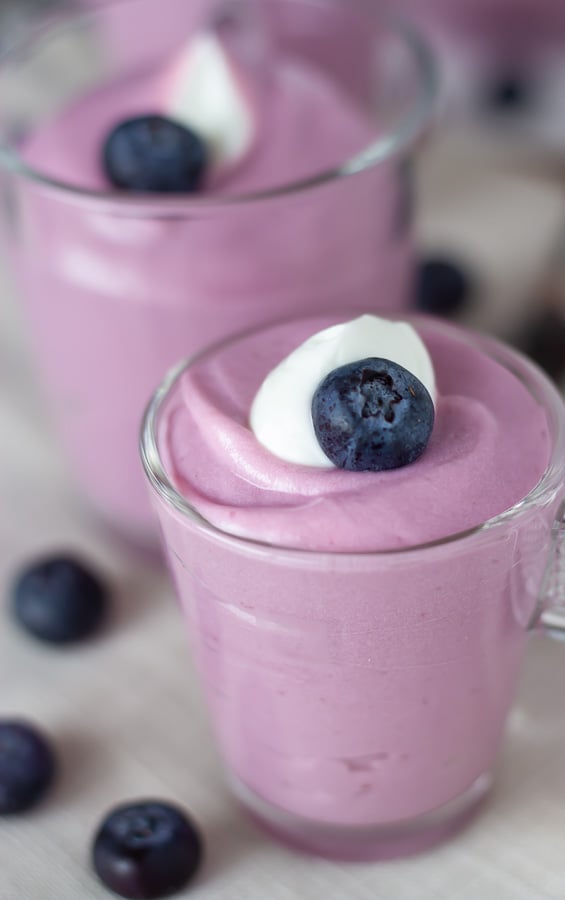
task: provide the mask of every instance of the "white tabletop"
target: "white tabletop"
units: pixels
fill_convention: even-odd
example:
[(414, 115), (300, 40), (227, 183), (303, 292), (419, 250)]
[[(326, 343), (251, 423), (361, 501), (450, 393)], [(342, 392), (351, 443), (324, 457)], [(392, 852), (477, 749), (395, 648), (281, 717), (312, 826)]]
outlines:
[[(565, 646), (540, 637), (533, 638), (494, 793), (481, 816), (456, 840), (433, 853), (409, 860), (375, 865), (340, 865), (298, 856), (273, 843), (243, 816), (231, 800), (224, 785), (186, 649), (181, 621), (165, 573), (125, 552), (94, 523), (74, 495), (41, 404), (25, 346), (24, 329), (7, 277), (2, 275), (0, 309), (0, 582), (5, 602), (13, 573), (32, 556), (64, 549), (77, 550), (107, 575), (114, 592), (114, 613), (105, 634), (87, 646), (60, 652), (44, 648), (20, 634), (5, 612), (0, 634), (0, 715), (15, 714), (37, 720), (52, 735), (62, 763), (58, 785), (36, 813), (0, 822), (0, 900), (104, 900), (109, 896), (90, 873), (89, 856), (90, 837), (105, 811), (119, 801), (146, 796), (174, 799), (191, 810), (207, 837), (208, 859), (200, 878), (184, 896), (210, 900), (487, 900), (564, 900), (565, 891), (565, 718), (563, 714)], [(535, 178), (517, 179), (494, 162), (481, 160), (483, 176), (470, 177), (481, 153), (470, 153), (465, 180), (456, 177), (462, 163), (450, 170), (441, 146), (430, 154), (423, 175), (425, 209), (421, 225), (421, 240), (428, 247), (451, 246), (466, 253), (480, 269), (484, 300), (469, 317), (503, 333), (525, 308), (555, 241), (563, 207), (556, 189)]]

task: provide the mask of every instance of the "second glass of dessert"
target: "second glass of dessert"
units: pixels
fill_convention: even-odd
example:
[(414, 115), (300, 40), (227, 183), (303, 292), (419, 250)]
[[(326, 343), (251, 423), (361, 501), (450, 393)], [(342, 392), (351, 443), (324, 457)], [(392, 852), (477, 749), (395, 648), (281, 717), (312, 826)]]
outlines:
[(434, 66), (418, 38), (359, 0), (279, 0), (187, 3), (183, 0), (117, 0), (73, 15), (64, 14), (7, 56), (0, 71), (0, 149), (6, 242), (30, 325), (38, 368), (73, 475), (91, 504), (109, 521), (138, 541), (154, 541), (154, 532), (135, 445), (139, 421), (149, 393), (174, 361), (240, 328), (297, 313), (330, 309), (347, 298), (353, 309), (378, 292), (386, 309), (401, 308), (408, 303), (411, 268), (409, 156), (433, 115)]

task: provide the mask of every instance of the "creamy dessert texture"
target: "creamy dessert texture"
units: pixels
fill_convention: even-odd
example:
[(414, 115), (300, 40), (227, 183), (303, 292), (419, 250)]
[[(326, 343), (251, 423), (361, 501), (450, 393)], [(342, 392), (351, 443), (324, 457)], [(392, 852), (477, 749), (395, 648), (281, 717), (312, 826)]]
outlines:
[(249, 424), (253, 401), (269, 371), (303, 342), (335, 321), (327, 317), (283, 324), (231, 343), (186, 369), (168, 401), (160, 422), (159, 447), (167, 470), (178, 491), (214, 526), (233, 534), (286, 547), (339, 551), (381, 551), (428, 543), (473, 528), (515, 505), (537, 485), (549, 462), (550, 442), (546, 413), (516, 377), (452, 331), (446, 331), (428, 322), (417, 326), (432, 359), (437, 385), (435, 426), (427, 450), (414, 464), (393, 471), (353, 472), (325, 466), (298, 465), (275, 456), (258, 441)]
[[(381, 300), (384, 309), (402, 308), (409, 301), (411, 230), (400, 218), (404, 189), (392, 159), (356, 175), (260, 201), (201, 206), (200, 199), (242, 197), (251, 192), (278, 189), (337, 166), (375, 141), (379, 130), (371, 114), (329, 74), (297, 54), (274, 56), (268, 74), (238, 60), (234, 48), (205, 32), (179, 37), (178, 46), (150, 69), (143, 67), (85, 92), (29, 136), (23, 148), (26, 162), (43, 174), (76, 188), (105, 193), (87, 198), (22, 184), (22, 238), (14, 247), (14, 256), (36, 338), (36, 352), (73, 473), (94, 505), (123, 530), (152, 540), (154, 525), (136, 453), (139, 423), (150, 392), (176, 360), (236, 331), (286, 316), (337, 308), (339, 297), (347, 297), (353, 308), (361, 308), (381, 281), (388, 287)], [(174, 115), (180, 126), (199, 126), (210, 160), (196, 194), (173, 196), (174, 209), (160, 207), (170, 199), (153, 193), (146, 203), (124, 190), (114, 191), (118, 206), (106, 198), (113, 188), (103, 164), (105, 144), (116, 125), (148, 114)], [(131, 134), (126, 161), (151, 143), (151, 126)], [(198, 105), (199, 89), (213, 100), (204, 109)], [(160, 143), (154, 135), (159, 152), (166, 150), (170, 129)]]
[[(266, 62), (250, 61), (244, 38), (229, 41), (206, 27), (184, 36), (149, 67), (128, 65), (126, 73), (88, 90), (31, 133), (21, 147), (26, 162), (41, 174), (95, 194), (87, 198), (23, 183), (19, 239), (12, 250), (36, 339), (36, 353), (72, 471), (94, 506), (130, 535), (154, 541), (154, 525), (136, 453), (139, 423), (150, 392), (176, 360), (243, 328), (292, 315), (337, 308), (339, 297), (347, 297), (353, 308), (361, 308), (382, 280), (387, 286), (382, 308), (402, 308), (409, 300), (411, 242), (409, 225), (402, 220), (404, 186), (391, 159), (358, 174), (255, 202), (238, 202), (249, 193), (281, 189), (338, 166), (375, 142), (379, 128), (371, 112), (329, 72), (309, 61), (308, 53), (273, 53)], [(149, 167), (169, 193), (140, 200), (136, 191), (114, 190), (116, 167), (131, 174), (152, 148), (158, 154)], [(197, 157), (194, 177), (184, 181), (199, 188), (188, 195), (174, 194), (175, 173), (183, 166), (170, 152), (180, 130)], [(133, 121), (151, 116), (164, 118), (168, 125)], [(111, 136), (124, 125), (125, 130), (108, 151)], [(225, 198), (218, 206), (199, 203), (213, 198)], [(205, 154), (208, 163), (200, 178), (199, 167)], [(172, 190), (175, 208), (168, 208)]]
[[(154, 497), (167, 553), (220, 746), (237, 789), (248, 804), (302, 845), (330, 848), (370, 859), (372, 836), (355, 831), (346, 839), (347, 826), (375, 826), (374, 845), (391, 822), (407, 826), (434, 810), (433, 822), (452, 821), (451, 800), (467, 812), (489, 788), (546, 568), (559, 496), (552, 495), (491, 527), (452, 541), (437, 540), (476, 526), (519, 502), (541, 480), (556, 440), (542, 390), (539, 402), (512, 370), (512, 357), (500, 350), (505, 364), (460, 330), (432, 320), (417, 320), (408, 342), (400, 332), (381, 331), (379, 318), (352, 320), (343, 317), (318, 317), (265, 328), (212, 350), (187, 367), (160, 403), (156, 422), (159, 456), (175, 488), (213, 529), (157, 492)], [(416, 461), (385, 471), (350, 471), (317, 456), (311, 440), (321, 432), (316, 398), (330, 397), (338, 437), (343, 405), (326, 386), (352, 366), (375, 411), (381, 409), (364, 374), (376, 373), (389, 400), (382, 405), (383, 430), (406, 399), (397, 382), (386, 383), (393, 360), (417, 377), (414, 399), (432, 433)], [(276, 428), (269, 402), (280, 409), (284, 427)], [(348, 387), (343, 397), (354, 406), (360, 396)], [(322, 823), (340, 828), (336, 835), (318, 826)]]
[[(111, 187), (101, 164), (101, 147), (108, 133), (121, 121), (159, 111), (196, 128), (216, 146), (218, 131), (223, 135), (226, 151), (210, 169), (204, 188), (204, 194), (240, 195), (272, 189), (309, 178), (344, 162), (377, 139), (377, 128), (365, 111), (320, 71), (301, 60), (276, 58), (270, 72), (247, 71), (237, 59), (233, 60), (220, 40), (206, 34), (197, 36), (179, 56), (161, 69), (135, 72), (89, 92), (34, 134), (24, 148), (26, 162), (46, 175), (84, 189), (106, 191)], [(208, 109), (199, 109), (199, 93), (211, 94)], [(194, 91), (190, 82), (183, 86), (183, 77), (199, 79)], [(261, 78), (260, 89), (253, 81)], [(219, 96), (215, 93), (220, 82)]]

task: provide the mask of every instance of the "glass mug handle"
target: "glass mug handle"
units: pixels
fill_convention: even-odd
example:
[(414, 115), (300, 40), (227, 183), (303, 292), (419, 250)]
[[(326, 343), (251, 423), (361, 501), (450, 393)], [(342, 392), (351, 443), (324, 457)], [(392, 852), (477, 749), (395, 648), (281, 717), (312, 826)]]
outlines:
[(553, 530), (552, 549), (540, 596), (539, 606), (532, 626), (542, 628), (549, 635), (565, 640), (565, 503), (560, 508)]

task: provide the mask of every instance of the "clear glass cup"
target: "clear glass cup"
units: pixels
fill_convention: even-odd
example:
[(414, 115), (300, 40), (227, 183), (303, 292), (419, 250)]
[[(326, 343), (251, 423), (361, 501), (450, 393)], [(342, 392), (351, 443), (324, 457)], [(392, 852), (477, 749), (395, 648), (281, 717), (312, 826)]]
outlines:
[[(564, 578), (559, 551), (565, 483), (565, 407), (553, 384), (523, 356), (491, 339), (470, 335), (466, 338), (515, 374), (546, 410), (553, 444), (550, 464), (537, 487), (511, 509), (474, 529), (427, 545), (380, 553), (319, 553), (263, 544), (221, 532), (191, 508), (167, 476), (159, 445), (159, 421), (188, 362), (175, 370), (156, 393), (148, 409), (142, 431), (141, 454), (212, 722), (233, 789), (245, 806), (274, 833), (301, 849), (345, 859), (372, 859), (400, 855), (423, 849), (450, 835), (466, 822), (489, 791), (530, 632), (543, 621), (548, 628), (565, 629)], [(434, 327), (449, 331), (454, 327), (438, 323)]]
[(375, 4), (356, 0), (266, 0), (262, 5), (279, 52), (308, 60), (378, 123), (378, 137), (351, 158), (300, 183), (274, 184), (260, 194), (176, 198), (87, 191), (27, 165), (25, 155), (26, 142), (57, 114), (98, 86), (164, 65), (195, 30), (221, 9), (238, 9), (249, 1), (119, 0), (102, 5), (81, 0), (82, 12), (63, 14), (5, 56), (0, 67), (0, 156), (5, 238), (29, 322), (38, 368), (72, 472), (90, 503), (108, 520), (137, 541), (156, 540), (136, 449), (139, 421), (152, 389), (175, 360), (241, 328), (293, 314), (328, 309), (350, 301), (352, 307), (400, 308), (409, 301), (412, 253), (407, 159), (430, 123), (434, 109), (435, 75), (433, 62), (416, 34), (379, 14)]

